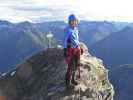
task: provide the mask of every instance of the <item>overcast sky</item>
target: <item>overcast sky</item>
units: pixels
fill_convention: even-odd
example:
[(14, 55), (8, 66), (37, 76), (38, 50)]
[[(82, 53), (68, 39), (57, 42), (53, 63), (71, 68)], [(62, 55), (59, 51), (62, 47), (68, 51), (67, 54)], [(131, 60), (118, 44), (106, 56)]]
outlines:
[(132, 2), (133, 0), (0, 0), (0, 19), (4, 20), (8, 20), (13, 22), (26, 21), (24, 20), (35, 22), (47, 21), (62, 20), (66, 21), (69, 14), (73, 13), (78, 16), (79, 19), (82, 20), (99, 20), (118, 21), (123, 21), (133, 22), (133, 5), (132, 7), (133, 2)]

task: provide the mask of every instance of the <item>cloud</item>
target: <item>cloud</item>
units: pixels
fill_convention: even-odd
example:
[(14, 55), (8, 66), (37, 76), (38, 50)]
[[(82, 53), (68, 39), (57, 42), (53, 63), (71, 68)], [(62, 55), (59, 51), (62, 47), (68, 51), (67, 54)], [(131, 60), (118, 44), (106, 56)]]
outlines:
[(13, 3), (9, 4), (9, 0), (8, 3), (4, 4), (5, 3), (1, 4), (0, 9), (1, 7), (0, 12), (6, 11), (6, 15), (5, 12), (1, 17), (0, 15), (0, 19), (12, 21), (13, 22), (24, 21), (26, 20), (34, 22), (47, 21), (63, 20), (65, 20), (68, 15), (73, 12), (74, 12), (74, 8), (72, 8), (69, 6), (58, 6), (48, 5), (50, 6), (46, 5), (38, 5), (31, 3), (27, 3), (21, 2), (21, 5), (18, 5), (18, 2)]
[[(52, 6), (36, 4), (36, 1), (34, 0), (29, 0), (31, 1), (25, 0), (13, 0), (15, 1), (7, 0), (3, 1), (5, 0), (3, 0), (0, 4), (0, 13), (2, 13), (2, 15), (0, 17), (1, 20), (8, 20), (12, 22), (16, 22), (28, 20), (29, 21), (35, 22), (42, 21), (59, 20), (64, 20), (65, 14), (66, 16), (67, 12), (69, 12), (70, 9), (68, 7), (62, 6)], [(4, 13), (5, 12), (7, 13)]]
[(131, 0), (2, 0), (0, 4), (0, 12), (1, 14), (0, 19), (7, 20), (9, 20), (13, 22), (24, 21), (26, 20), (35, 22), (38, 21), (63, 20), (67, 20), (67, 16), (72, 13), (75, 13), (80, 19), (87, 20), (106, 20), (125, 21), (133, 21), (133, 15), (132, 10), (133, 8)]
[(42, 6), (38, 6), (28, 5), (24, 5), (20, 6), (12, 6), (11, 8), (15, 10), (24, 11), (45, 11), (43, 10), (49, 11), (53, 11), (53, 9), (49, 8), (45, 6), (46, 7)]

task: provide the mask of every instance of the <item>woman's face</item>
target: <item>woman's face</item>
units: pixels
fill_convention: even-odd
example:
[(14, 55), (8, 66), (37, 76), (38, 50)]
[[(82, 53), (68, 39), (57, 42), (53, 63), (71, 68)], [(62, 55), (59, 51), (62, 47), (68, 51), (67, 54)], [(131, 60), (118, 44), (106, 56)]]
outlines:
[(71, 22), (69, 23), (72, 28), (76, 27), (77, 23), (77, 20), (71, 20), (73, 21), (69, 21)]

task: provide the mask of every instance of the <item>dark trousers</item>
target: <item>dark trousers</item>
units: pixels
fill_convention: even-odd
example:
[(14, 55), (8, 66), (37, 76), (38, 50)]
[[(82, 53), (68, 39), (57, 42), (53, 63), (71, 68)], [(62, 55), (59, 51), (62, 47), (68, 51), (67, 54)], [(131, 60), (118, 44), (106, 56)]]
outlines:
[[(76, 71), (78, 71), (78, 73), (76, 77), (78, 79), (80, 79), (80, 48), (68, 48), (67, 51), (67, 55), (65, 59), (67, 64), (68, 64), (68, 66), (66, 74), (66, 80), (71, 81), (69, 80), (74, 81), (75, 79)], [(71, 78), (72, 76), (72, 80)]]

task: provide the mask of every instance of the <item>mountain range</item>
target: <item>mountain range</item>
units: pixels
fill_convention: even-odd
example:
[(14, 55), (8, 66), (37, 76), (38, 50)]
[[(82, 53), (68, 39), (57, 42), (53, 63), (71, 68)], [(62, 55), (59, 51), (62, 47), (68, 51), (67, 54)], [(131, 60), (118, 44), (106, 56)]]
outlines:
[[(13, 69), (15, 65), (23, 61), (26, 57), (30, 56), (39, 51), (46, 48), (47, 46), (47, 42), (46, 35), (50, 32), (52, 32), (54, 36), (54, 42), (52, 43), (58, 44), (56, 43), (63, 45), (63, 38), (64, 36), (63, 31), (67, 24), (62, 21), (45, 22), (39, 23), (32, 23), (25, 21), (26, 22), (17, 23), (13, 23), (6, 21), (0, 21), (0, 48), (1, 46), (0, 53), (0, 71), (2, 72), (10, 70), (12, 67)], [(118, 31), (114, 23), (104, 21), (98, 22), (94, 21), (88, 22), (90, 21), (80, 21), (78, 25), (80, 32), (80, 39), (83, 43), (84, 42), (89, 46), (95, 43), (96, 42), (101, 40), (108, 36), (113, 32), (114, 32)]]
[(132, 49), (133, 51), (133, 44), (132, 46), (133, 40), (133, 27), (128, 26), (126, 27), (120, 31), (113, 33), (109, 36), (102, 40), (94, 44), (91, 48), (92, 53), (103, 59), (108, 66), (108, 68), (109, 68), (125, 64), (133, 64), (133, 60), (132, 62), (133, 57), (130, 55), (133, 55)]
[[(10, 70), (10, 68), (14, 68), (15, 65), (21, 62), (27, 57), (28, 57), (41, 50), (47, 48), (47, 41), (46, 36), (50, 31), (54, 36), (53, 43), (63, 45), (63, 39), (64, 35), (63, 33), (64, 29), (67, 25), (65, 22), (61, 21), (46, 22), (38, 23), (32, 23), (25, 21), (26, 22), (17, 23), (13, 23), (6, 21), (2, 21), (1, 19), (0, 24), (0, 48), (1, 46), (0, 53), (0, 70), (1, 72)], [(132, 40), (132, 23), (119, 22), (95, 21), (80, 21), (78, 24), (79, 31), (80, 41), (84, 42), (89, 48), (92, 54), (93, 54), (105, 60), (105, 64), (107, 64), (107, 66), (116, 66), (122, 64), (128, 63), (132, 63), (132, 61), (129, 55), (132, 54), (132, 45), (128, 45), (126, 44), (131, 44)], [(4, 55), (7, 54), (7, 56)]]
[(109, 78), (114, 87), (115, 93), (114, 100), (132, 100), (133, 98), (133, 94), (132, 96), (133, 90), (132, 86), (133, 82), (133, 76), (132, 78), (133, 69), (133, 65), (129, 64), (125, 64), (125, 65), (118, 66), (115, 68), (110, 70), (109, 73), (109, 77), (111, 78)]

